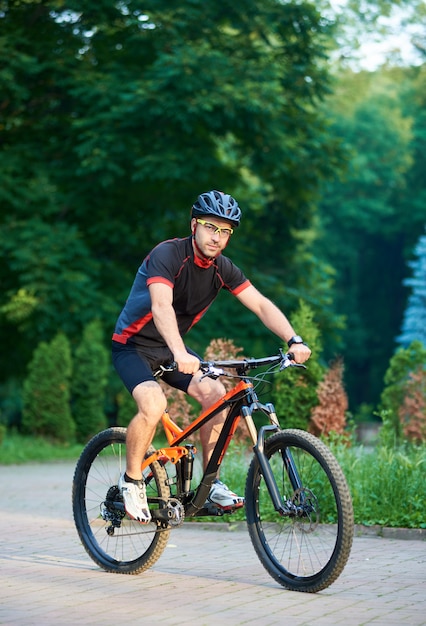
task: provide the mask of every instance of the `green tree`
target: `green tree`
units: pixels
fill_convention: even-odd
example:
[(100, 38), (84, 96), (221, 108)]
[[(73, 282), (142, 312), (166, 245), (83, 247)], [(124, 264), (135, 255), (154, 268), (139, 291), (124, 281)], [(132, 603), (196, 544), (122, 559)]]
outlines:
[(71, 388), (72, 398), (72, 412), (76, 427), (77, 440), (84, 443), (98, 432), (107, 427), (107, 421), (105, 413), (105, 394), (108, 381), (110, 356), (104, 345), (103, 330), (99, 320), (94, 320), (85, 327), (80, 345), (76, 349), (74, 359), (74, 369)]
[(137, 407), (132, 395), (130, 395), (126, 389), (122, 387), (116, 396), (117, 408), (117, 416), (116, 423), (120, 426), (127, 427), (135, 415), (137, 410)]
[[(412, 120), (412, 163), (407, 176), (407, 191), (410, 196), (410, 212), (406, 217), (408, 223), (412, 220), (420, 226), (417, 230), (417, 235), (420, 236), (425, 220), (426, 192), (426, 185), (424, 173), (426, 169), (426, 61), (421, 65), (410, 69), (405, 72), (405, 79), (402, 85), (402, 98), (404, 114)], [(405, 198), (401, 198), (401, 213), (406, 207), (402, 206)], [(426, 60), (426, 50), (424, 56)], [(413, 243), (418, 239), (416, 237)]]
[(417, 157), (414, 148), (418, 132), (414, 118), (407, 114), (404, 97), (410, 73), (399, 69), (389, 69), (374, 73), (346, 73), (338, 82), (335, 95), (328, 100), (329, 111), (334, 117), (334, 132), (341, 140), (347, 155), (345, 172), (324, 187), (324, 195), (320, 207), (320, 226), (322, 235), (315, 245), (315, 254), (329, 263), (335, 270), (334, 306), (337, 313), (346, 317), (346, 330), (343, 334), (343, 346), (326, 337), (327, 347), (344, 356), (346, 383), (352, 409), (362, 403), (377, 404), (382, 387), (383, 376), (394, 350), (394, 339), (400, 327), (406, 296), (402, 283), (406, 269), (406, 258), (418, 236), (426, 218), (426, 205), (420, 206), (408, 183)]
[[(2, 110), (7, 152), (2, 200), (27, 215), (37, 207), (45, 214), (78, 224), (106, 259), (113, 241), (118, 249), (124, 235), (131, 235), (121, 257), (140, 256), (140, 245), (174, 231), (178, 215), (201, 189), (220, 186), (239, 190), (259, 212), (265, 205), (265, 194), (270, 204), (269, 214), (276, 214), (281, 229), (290, 234), (290, 222), (303, 223), (309, 214), (318, 178), (330, 171), (333, 148), (328, 143), (323, 121), (314, 104), (327, 90), (326, 50), (330, 27), (311, 3), (267, 1), (208, 3), (198, 0), (182, 5), (150, 0), (141, 8), (138, 1), (119, 4), (109, 1), (96, 5), (83, 1), (69, 3), (66, 12), (55, 2), (19, 2), (5, 5), (1, 19), (8, 34), (4, 45), (6, 100)], [(31, 194), (27, 184), (15, 194), (22, 155), (27, 165), (26, 173), (38, 193)], [(309, 156), (309, 170), (303, 166)], [(43, 140), (48, 130), (49, 142)]]
[(109, 320), (113, 317), (116, 307), (101, 291), (100, 285), (101, 265), (91, 254), (77, 228), (63, 223), (50, 224), (37, 217), (22, 221), (12, 217), (3, 224), (0, 233), (0, 255), (2, 259), (2, 304), (0, 308), (1, 327), (5, 335), (17, 334), (29, 340), (23, 343), (20, 350), (11, 350), (7, 366), (19, 367), (19, 359), (24, 365), (28, 359), (34, 335), (40, 337), (48, 335), (60, 324), (63, 331), (70, 337), (77, 337), (96, 311), (102, 317)]
[[(1, 96), (0, 195), (0, 281), (4, 288), (0, 296), (0, 337), (7, 359), (0, 362), (0, 373), (7, 376), (29, 360), (27, 346), (32, 344), (35, 331), (39, 336), (55, 333), (59, 321), (75, 344), (86, 322), (96, 317), (112, 326), (136, 268), (149, 249), (161, 238), (188, 233), (189, 207), (199, 192), (211, 188), (227, 189), (237, 196), (244, 210), (244, 225), (231, 247), (234, 258), (256, 282), (262, 281), (279, 305), (288, 301), (292, 307), (307, 289), (323, 310), (328, 306), (314, 276), (300, 279), (292, 266), (298, 251), (293, 243), (309, 227), (315, 210), (320, 183), (338, 164), (336, 139), (330, 140), (325, 113), (316, 106), (330, 87), (326, 57), (332, 29), (312, 2), (266, 0), (171, 3), (164, 0), (95, 3), (82, 0), (60, 3), (55, 0), (1, 2), (0, 75)], [(222, 334), (232, 336), (235, 316), (232, 308), (221, 314)], [(201, 335), (193, 335), (198, 349), (206, 347)], [(288, 289), (282, 289), (283, 276)]]
[(28, 374), (24, 383), (22, 425), (25, 432), (46, 437), (50, 439), (64, 443), (69, 443), (74, 439), (75, 431), (75, 425), (71, 415), (70, 402), (70, 382), (72, 370), (72, 361), (70, 345), (66, 336), (62, 333), (58, 333), (51, 342), (41, 342), (35, 350), (28, 368)]
[(319, 403), (317, 392), (317, 388), (326, 371), (320, 360), (322, 348), (319, 329), (315, 323), (312, 309), (305, 302), (300, 302), (299, 308), (292, 317), (292, 324), (303, 337), (312, 350), (312, 355), (306, 365), (306, 369), (290, 368), (276, 378), (274, 385), (274, 402), (277, 413), (281, 418), (284, 428), (300, 428), (308, 431), (312, 408)]
[(399, 348), (390, 360), (389, 365), (384, 378), (384, 388), (382, 392), (379, 408), (384, 423), (381, 434), (382, 441), (388, 445), (401, 442), (402, 438), (402, 426), (399, 415), (400, 408), (403, 406), (405, 397), (408, 391), (412, 392), (412, 380), (409, 376), (420, 368), (426, 370), (426, 347), (419, 341), (414, 341), (406, 348)]

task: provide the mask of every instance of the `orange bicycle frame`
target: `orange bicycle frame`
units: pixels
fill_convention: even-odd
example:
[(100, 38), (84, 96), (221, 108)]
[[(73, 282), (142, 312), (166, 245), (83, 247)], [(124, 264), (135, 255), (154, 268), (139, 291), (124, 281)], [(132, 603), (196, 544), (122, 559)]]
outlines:
[[(163, 414), (161, 419), (163, 428), (170, 447), (164, 447), (156, 451), (144, 460), (142, 464), (142, 471), (154, 461), (162, 460), (163, 462), (168, 461), (175, 464), (184, 456), (188, 455), (188, 449), (184, 446), (177, 445), (198, 430), (216, 414), (220, 412), (229, 405), (234, 404), (236, 400), (242, 398), (246, 395), (248, 390), (253, 388), (252, 382), (242, 380), (214, 404), (184, 429), (180, 428), (172, 419), (167, 410)], [(231, 428), (230, 429), (219, 459), (220, 464), (232, 438), (241, 415), (237, 415)]]

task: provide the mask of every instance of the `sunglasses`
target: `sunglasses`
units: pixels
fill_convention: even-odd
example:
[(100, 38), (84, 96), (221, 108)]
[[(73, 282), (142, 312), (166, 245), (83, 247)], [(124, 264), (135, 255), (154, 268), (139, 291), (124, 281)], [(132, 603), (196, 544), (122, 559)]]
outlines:
[(230, 237), (233, 233), (233, 228), (227, 228), (219, 227), (205, 220), (201, 219), (196, 219), (197, 223), (202, 225), (209, 233), (214, 234), (219, 234), (221, 238)]

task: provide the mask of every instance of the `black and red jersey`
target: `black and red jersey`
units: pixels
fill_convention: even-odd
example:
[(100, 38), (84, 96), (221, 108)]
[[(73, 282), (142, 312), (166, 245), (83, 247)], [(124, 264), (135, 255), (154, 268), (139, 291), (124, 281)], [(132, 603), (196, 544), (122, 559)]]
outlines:
[(157, 245), (144, 260), (137, 273), (127, 301), (117, 321), (112, 340), (125, 344), (129, 341), (146, 346), (164, 346), (165, 342), (155, 327), (152, 317), (150, 296), (148, 286), (153, 283), (160, 282), (170, 285), (173, 290), (173, 306), (181, 336), (185, 335), (201, 318), (215, 299), (221, 289), (225, 289), (235, 295), (239, 293), (251, 284), (238, 267), (227, 257), (220, 255), (207, 267), (197, 264), (193, 251), (192, 236), (185, 238), (168, 240)]

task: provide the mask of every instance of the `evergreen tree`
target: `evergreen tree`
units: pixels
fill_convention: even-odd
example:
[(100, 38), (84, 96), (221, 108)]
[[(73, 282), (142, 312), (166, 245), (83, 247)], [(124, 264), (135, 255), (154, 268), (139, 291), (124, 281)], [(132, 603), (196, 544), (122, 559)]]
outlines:
[(50, 343), (41, 342), (34, 352), (33, 357), (29, 365), (28, 375), (24, 383), (23, 396), (23, 411), (22, 424), (24, 431), (31, 434), (43, 436), (61, 442), (69, 442), (74, 438), (75, 428), (70, 409), (70, 381), (72, 370), (72, 362), (71, 351), (68, 339), (63, 333), (58, 333)]
[(105, 394), (108, 378), (109, 355), (103, 343), (102, 328), (99, 321), (94, 320), (84, 328), (82, 340), (75, 353), (74, 366), (74, 372), (72, 384), (73, 410), (73, 415), (76, 425), (77, 439), (81, 442), (85, 442), (99, 431), (107, 427), (107, 422), (104, 408), (105, 402)]
[(117, 412), (116, 423), (118, 426), (127, 427), (132, 419), (136, 415), (137, 407), (132, 395), (129, 394), (127, 390), (123, 387), (116, 396), (117, 408)]
[(298, 310), (292, 318), (292, 324), (298, 330), (312, 350), (312, 355), (307, 364), (307, 369), (290, 368), (275, 379), (274, 402), (276, 410), (285, 428), (300, 428), (304, 430), (308, 430), (312, 410), (319, 402), (317, 392), (318, 384), (323, 377), (325, 371), (319, 360), (322, 349), (319, 330), (313, 320), (313, 310), (306, 304), (301, 302)]
[[(233, 242), (232, 257), (253, 280), (260, 261), (270, 277), (270, 295), (274, 296), (283, 276), (298, 292), (294, 300), (316, 292), (317, 281), (306, 276), (307, 263), (303, 266), (305, 285), (295, 285), (297, 277), (291, 267), (297, 252), (293, 237), (309, 226), (323, 179), (331, 176), (340, 161), (340, 152), (333, 137), (330, 143), (325, 114), (315, 105), (328, 92), (330, 79), (326, 59), (333, 24), (323, 17), (314, 3), (246, 0), (174, 3), (165, 0), (81, 2), (63, 3), (52, 0), (29, 0), (1, 3), (0, 18), (0, 125), (2, 137), (0, 144), (0, 339), (6, 358), (0, 360), (0, 377), (22, 376), (34, 332), (46, 337), (56, 332), (58, 316), (64, 331), (73, 342), (81, 336), (83, 327), (96, 316), (109, 325), (119, 312), (116, 302), (122, 302), (140, 259), (161, 239), (188, 233), (189, 208), (199, 192), (214, 188), (232, 191), (244, 208), (244, 227)], [(234, 327), (248, 328), (247, 316), (236, 326), (234, 309), (222, 311), (219, 321), (228, 337)], [(202, 351), (206, 341), (193, 346)]]
[(426, 233), (421, 236), (415, 249), (415, 253), (416, 259), (408, 263), (413, 271), (412, 277), (404, 279), (403, 284), (411, 288), (411, 293), (408, 299), (408, 303), (404, 315), (401, 333), (397, 339), (398, 343), (405, 347), (415, 340), (421, 341), (426, 348)]

